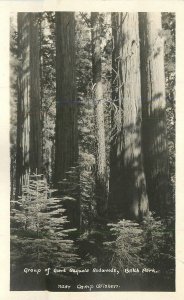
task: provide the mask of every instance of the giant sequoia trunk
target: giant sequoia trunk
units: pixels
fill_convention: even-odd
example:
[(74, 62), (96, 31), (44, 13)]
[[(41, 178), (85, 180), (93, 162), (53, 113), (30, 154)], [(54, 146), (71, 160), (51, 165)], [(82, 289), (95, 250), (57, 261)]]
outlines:
[(64, 12), (62, 13), (56, 13), (56, 102), (56, 141), (55, 148), (56, 146), (55, 163), (55, 181), (56, 183), (65, 177), (68, 170), (69, 172), (70, 167), (74, 166), (77, 160), (78, 151), (77, 136), (77, 113), (76, 90), (75, 67), (75, 26), (74, 13), (70, 12)]
[(141, 81), (142, 95), (143, 117), (143, 142), (144, 150), (145, 168), (149, 200), (150, 204), (150, 209), (160, 214), (163, 214), (165, 210), (167, 202), (168, 176), (168, 166), (167, 143), (166, 120), (166, 114), (165, 110), (166, 106), (164, 68), (164, 47), (161, 29), (162, 29), (161, 22), (161, 13), (139, 13), (140, 33), (141, 57)]
[[(76, 89), (75, 44), (75, 20), (73, 12), (57, 12), (56, 15), (56, 102), (56, 130), (55, 153), (55, 167), (54, 178), (55, 186), (61, 191), (63, 187), (60, 183), (63, 179), (67, 178), (67, 173), (71, 171), (71, 168), (75, 167), (77, 162), (78, 154), (77, 118), (77, 113), (78, 109), (76, 99)], [(73, 225), (78, 225), (79, 217), (78, 204), (77, 207), (71, 203), (71, 205), (66, 203), (68, 210), (68, 214), (70, 211), (71, 216), (69, 218)]]
[(141, 97), (140, 74), (140, 58), (138, 24), (138, 13), (114, 13), (112, 17), (113, 38), (114, 44), (112, 61), (113, 73), (113, 91), (112, 96), (117, 108), (116, 117), (113, 113), (112, 120), (112, 126), (116, 125), (116, 132), (115, 136), (112, 140), (111, 150), (110, 175), (110, 206), (116, 206), (117, 210), (120, 215), (128, 218), (139, 219), (148, 213), (148, 200), (146, 190), (146, 184), (144, 172), (142, 152), (141, 131)]
[(101, 43), (100, 39), (101, 33), (99, 17), (99, 13), (93, 12), (91, 15), (91, 20), (92, 32), (91, 30), (92, 38), (92, 71), (93, 75), (94, 95), (94, 112), (95, 118), (96, 140), (96, 187), (97, 209), (97, 213), (99, 217), (104, 217), (106, 213), (107, 209), (107, 180), (106, 159), (105, 138), (104, 115), (103, 92), (103, 88), (101, 76), (102, 69), (101, 62)]
[(41, 139), (40, 116), (40, 49), (39, 34), (38, 13), (18, 13), (18, 34), (20, 66), (18, 80), (18, 94), (17, 117), (17, 159), (16, 182), (16, 195), (21, 194), (21, 185), (26, 183), (27, 175), (29, 171), (33, 173), (35, 172), (40, 173), (41, 171)]

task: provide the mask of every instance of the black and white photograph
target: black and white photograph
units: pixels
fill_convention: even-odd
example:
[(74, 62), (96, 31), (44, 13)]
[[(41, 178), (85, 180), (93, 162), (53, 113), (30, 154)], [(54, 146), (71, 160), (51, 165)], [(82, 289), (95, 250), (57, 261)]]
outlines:
[(154, 11), (136, 12), (117, 11), (114, 7), (114, 11), (25, 11), (11, 12), (9, 19), (10, 28), (9, 37), (9, 65), (10, 85), (9, 89), (10, 125), (10, 291), (90, 292), (117, 292), (138, 291), (175, 292), (175, 221), (175, 106), (176, 16), (175, 12), (162, 12)]

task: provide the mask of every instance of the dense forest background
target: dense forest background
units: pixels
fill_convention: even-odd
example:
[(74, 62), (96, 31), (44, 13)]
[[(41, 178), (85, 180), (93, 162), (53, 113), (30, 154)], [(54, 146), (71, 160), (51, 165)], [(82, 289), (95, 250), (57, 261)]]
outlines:
[[(10, 142), (11, 166), (11, 290), (40, 290), (44, 289), (57, 290), (57, 282), (73, 285), (72, 290), (76, 290), (76, 285), (81, 282), (89, 288), (90, 283), (118, 284), (118, 290), (174, 290), (175, 286), (175, 13), (126, 13), (44, 12), (42, 13), (19, 13), (10, 19), (10, 98), (11, 120)], [(24, 268), (35, 269), (51, 268), (49, 276), (32, 272), (25, 274)], [(65, 269), (66, 273), (53, 273), (54, 268)], [(78, 276), (71, 269), (81, 271)], [(110, 272), (118, 269), (118, 276)], [(94, 268), (102, 270), (92, 274)]]

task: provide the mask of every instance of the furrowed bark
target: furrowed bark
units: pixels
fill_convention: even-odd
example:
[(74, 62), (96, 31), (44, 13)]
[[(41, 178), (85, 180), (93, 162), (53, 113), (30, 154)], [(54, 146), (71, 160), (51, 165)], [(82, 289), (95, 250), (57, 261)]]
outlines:
[(41, 148), (40, 144), (41, 140), (40, 115), (40, 91), (39, 52), (40, 51), (39, 34), (38, 13), (18, 13), (18, 35), (20, 67), (18, 77), (18, 93), (17, 116), (17, 154), (16, 163), (17, 167), (16, 172), (16, 194), (17, 196), (21, 194), (22, 185), (25, 185), (27, 181), (27, 176), (28, 172), (33, 172), (41, 173)]
[(101, 34), (101, 30), (100, 26), (101, 26), (99, 18), (100, 17), (99, 13), (93, 12), (91, 14), (91, 22), (92, 28), (91, 32), (92, 38), (92, 71), (93, 75), (94, 95), (94, 114), (96, 134), (96, 187), (97, 209), (97, 213), (99, 217), (105, 217), (107, 210), (107, 173), (106, 160), (105, 137), (104, 112), (103, 93), (103, 88), (101, 75), (102, 71), (101, 58), (101, 42), (100, 38)]
[[(115, 166), (111, 168), (116, 168), (110, 176), (115, 177), (110, 179), (111, 194), (112, 202), (114, 197), (120, 214), (125, 217), (135, 219), (140, 219), (148, 213), (148, 199), (146, 189), (146, 183), (144, 171), (142, 152), (141, 127), (142, 117), (140, 75), (140, 54), (138, 26), (138, 13), (120, 13), (112, 16), (115, 26), (113, 30), (114, 38), (114, 48), (118, 47), (118, 51), (114, 50), (113, 61), (113, 65), (115, 68), (116, 78), (116, 87), (113, 86), (114, 91), (112, 95), (118, 108), (118, 111), (116, 119), (119, 128), (117, 128), (115, 138), (112, 142), (112, 152), (111, 156), (112, 160), (111, 167), (115, 162)], [(113, 117), (112, 124), (114, 121)]]
[[(59, 182), (67, 177), (67, 172), (71, 171), (71, 167), (76, 167), (78, 156), (78, 140), (77, 117), (78, 109), (76, 99), (76, 78), (75, 55), (75, 18), (73, 12), (57, 12), (56, 15), (56, 129), (55, 152), (55, 166), (54, 179), (55, 187), (61, 191), (62, 188)], [(68, 213), (70, 213), (69, 218), (73, 225), (79, 226), (79, 202), (75, 205), (71, 204), (68, 204)]]
[(165, 80), (164, 71), (164, 42), (162, 36), (161, 13), (139, 13), (141, 57), (141, 83), (143, 115), (143, 145), (145, 165), (145, 169), (147, 181), (148, 194), (150, 203), (150, 210), (154, 211), (158, 214), (161, 215), (165, 214), (168, 202), (168, 164), (167, 141), (166, 114)]

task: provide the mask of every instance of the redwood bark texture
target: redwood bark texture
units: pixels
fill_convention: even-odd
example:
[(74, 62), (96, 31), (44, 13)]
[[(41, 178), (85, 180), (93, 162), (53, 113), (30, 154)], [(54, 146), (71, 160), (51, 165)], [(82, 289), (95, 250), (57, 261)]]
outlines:
[(71, 189), (73, 189), (75, 193), (75, 201), (65, 201), (64, 207), (66, 208), (71, 226), (78, 227), (80, 226), (80, 206), (78, 196), (79, 193), (78, 188), (78, 182), (71, 182), (67, 174), (73, 168), (77, 167), (78, 151), (78, 131), (77, 126), (78, 104), (76, 100), (76, 80), (75, 45), (75, 17), (74, 12), (57, 12), (56, 15), (56, 125), (55, 132), (56, 130), (55, 151), (55, 163), (54, 182), (55, 186), (59, 191), (60, 195), (65, 193), (68, 187), (63, 184), (63, 179), (68, 178), (65, 185), (69, 184), (72, 185)]
[(145, 169), (147, 181), (147, 186), (150, 205), (150, 210), (162, 215), (165, 214), (167, 206), (168, 190), (168, 164), (167, 141), (166, 114), (165, 80), (164, 73), (164, 43), (162, 35), (161, 13), (139, 13), (139, 17), (141, 56), (141, 84), (142, 96), (143, 118), (143, 145), (145, 165)]
[(91, 32), (92, 38), (92, 71), (93, 75), (94, 97), (94, 114), (96, 134), (96, 154), (95, 152), (96, 160), (96, 186), (97, 208), (97, 214), (101, 217), (105, 217), (107, 210), (107, 173), (106, 160), (105, 137), (104, 112), (103, 93), (103, 88), (101, 75), (102, 71), (101, 58), (101, 33), (100, 14), (92, 11), (91, 16), (91, 24), (92, 28)]
[(41, 139), (40, 116), (40, 49), (39, 34), (38, 13), (18, 13), (18, 32), (19, 52), (20, 66), (18, 80), (18, 94), (17, 117), (17, 159), (16, 182), (16, 195), (21, 194), (21, 186), (27, 182), (27, 175), (29, 171), (33, 173), (35, 172), (40, 173), (41, 171)]
[(37, 170), (37, 174), (41, 173), (42, 161), (42, 153), (41, 136), (42, 138), (41, 131), (41, 113), (40, 80), (40, 33), (39, 14), (30, 13), (30, 100), (31, 98), (30, 105), (30, 168), (31, 174)]
[(66, 176), (66, 172), (73, 166), (76, 164), (78, 155), (77, 128), (77, 110), (76, 93), (75, 60), (75, 21), (73, 12), (57, 12), (56, 15), (56, 102), (56, 127), (55, 160), (55, 177), (54, 179), (56, 184)]
[(142, 114), (141, 99), (140, 70), (140, 55), (139, 34), (138, 13), (114, 13), (112, 17), (113, 35), (114, 43), (112, 68), (113, 66), (113, 100), (117, 106), (116, 121), (113, 115), (112, 123), (117, 122), (115, 138), (112, 140), (111, 155), (111, 166), (112, 170), (110, 176), (110, 192), (111, 204), (114, 200), (117, 207), (119, 215), (129, 218), (136, 219), (141, 219), (148, 211), (148, 200), (146, 188), (146, 183), (143, 164), (142, 150), (141, 131)]

